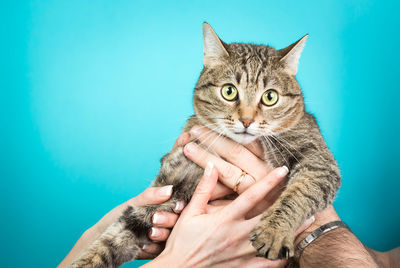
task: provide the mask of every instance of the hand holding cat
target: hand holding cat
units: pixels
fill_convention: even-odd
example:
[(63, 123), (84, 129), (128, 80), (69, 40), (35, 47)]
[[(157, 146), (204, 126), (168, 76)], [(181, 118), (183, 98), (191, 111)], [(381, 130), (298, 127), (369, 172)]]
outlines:
[[(93, 242), (108, 226), (119, 218), (127, 206), (141, 206), (153, 204), (159, 204), (168, 200), (171, 196), (173, 190), (171, 186), (167, 186), (163, 187), (150, 187), (137, 196), (116, 207), (104, 216), (93, 226), (86, 231), (84, 233), (74, 246), (73, 248), (58, 267), (68, 267), (77, 256)], [(172, 228), (177, 221), (178, 215), (174, 213), (161, 212), (156, 214), (157, 216), (153, 217), (153, 222), (157, 217), (158, 223), (155, 223), (148, 237), (154, 241), (165, 241), (168, 237), (170, 232), (168, 228)], [(138, 259), (147, 259), (154, 258), (162, 249), (161, 245), (156, 243), (152, 243), (145, 248), (139, 255)], [(185, 205), (181, 203), (175, 212), (180, 213)]]
[[(145, 190), (144, 192), (115, 208), (104, 216), (99, 222), (85, 232), (59, 266), (60, 267), (66, 267), (86, 248), (113, 222), (119, 217), (124, 209), (128, 206), (142, 206), (152, 204), (159, 204), (169, 199), (173, 190), (169, 185), (164, 187), (151, 187)], [(257, 152), (261, 149), (255, 144), (251, 144), (246, 148), (227, 139), (222, 137), (215, 144), (214, 150), (218, 153), (224, 154), (222, 148), (235, 150), (226, 155), (225, 159), (231, 161), (247, 171), (256, 181), (260, 181), (265, 173), (264, 179), (274, 175), (273, 173), (267, 174), (269, 170), (262, 161), (257, 161), (258, 165), (250, 166), (244, 162), (256, 158)], [(221, 159), (219, 160), (214, 156), (199, 147), (198, 153), (186, 153), (188, 157), (199, 165), (205, 168), (206, 164), (208, 160), (215, 160), (217, 169), (224, 171), (220, 175), (220, 180), (231, 187), (234, 183), (228, 174), (238, 175), (231, 173), (240, 169)], [(252, 257), (249, 255), (241, 260), (235, 259), (230, 261), (239, 263), (250, 260), (250, 264), (258, 264), (262, 266), (267, 262), (269, 267), (283, 267), (286, 262), (282, 260), (272, 262), (263, 258), (255, 258), (255, 252), (249, 241), (248, 235), (251, 229), (258, 222), (258, 216), (250, 220), (251, 223), (241, 237), (236, 236), (236, 243), (240, 242), (245, 244), (248, 251), (238, 252), (239, 255), (250, 252)], [(177, 214), (164, 212), (162, 213), (157, 213), (153, 220), (154, 227), (149, 237), (154, 241), (165, 241), (168, 237), (170, 233), (168, 228), (172, 228), (177, 220)], [(280, 192), (281, 177), (277, 182), (278, 186), (274, 187), (269, 183), (269, 188), (263, 189), (270, 191), (263, 199), (271, 202), (258, 202), (251, 196), (242, 195), (251, 207), (255, 206), (246, 217), (244, 221), (260, 213), (265, 209), (265, 205), (272, 203)], [(224, 213), (231, 214), (230, 210), (238, 212), (234, 205), (239, 201), (214, 201), (207, 208), (207, 213), (213, 213), (214, 216), (224, 210)], [(157, 243), (153, 243), (145, 246), (147, 247), (139, 254), (139, 258), (145, 259), (154, 258), (162, 249), (161, 245)], [(226, 195), (232, 193), (232, 189), (218, 182), (211, 195), (206, 198), (212, 200)], [(190, 133), (183, 133), (180, 138), (176, 141), (174, 147), (186, 145), (190, 140)], [(246, 178), (237, 190), (241, 193), (255, 182), (250, 178)], [(220, 238), (224, 241), (231, 236), (227, 229), (225, 235), (220, 234)], [(296, 233), (300, 233), (309, 226), (312, 221), (303, 225)], [(193, 134), (201, 138), (202, 132), (200, 131), (208, 132), (206, 128), (201, 128), (198, 132)], [(208, 223), (203, 221), (203, 226), (211, 227), (216, 225), (214, 222)], [(184, 204), (179, 204), (179, 209), (174, 212), (178, 213), (183, 209)], [(203, 251), (211, 250), (214, 252), (213, 248), (204, 247)], [(182, 229), (183, 239), (187, 236)], [(225, 256), (228, 258), (234, 256), (229, 254)], [(229, 229), (231, 233), (240, 234)], [(208, 145), (206, 141), (204, 136), (204, 144)], [(253, 172), (253, 169), (258, 169), (258, 172)], [(208, 135), (216, 135), (213, 133), (208, 133)], [(158, 236), (150, 236), (153, 234), (158, 234)], [(262, 170), (266, 171), (263, 175)], [(258, 209), (259, 205), (263, 206)]]
[[(258, 157), (262, 155), (262, 147), (256, 142), (251, 143), (245, 147), (227, 138), (220, 136), (216, 133), (211, 131), (207, 128), (200, 126), (196, 126), (188, 133), (183, 133), (177, 141), (176, 145), (185, 145), (184, 152), (187, 157), (201, 167), (205, 168), (207, 162), (210, 161), (215, 164), (219, 172), (219, 181), (223, 183), (218, 183), (215, 191), (214, 191), (211, 199), (217, 199), (229, 194), (233, 193), (232, 189), (244, 170), (247, 173), (238, 187), (238, 194), (243, 192), (255, 182), (267, 176), (271, 169), (265, 162)], [(249, 212), (248, 217), (254, 217), (267, 209), (278, 197), (284, 188), (285, 181), (282, 181), (278, 186), (271, 190), (271, 192), (265, 197), (264, 201), (257, 204), (253, 210)], [(212, 154), (200, 146), (193, 142), (188, 143), (190, 139), (190, 135), (200, 141), (204, 146), (208, 146), (219, 155), (217, 156)]]
[(255, 256), (257, 252), (251, 245), (248, 234), (260, 219), (260, 215), (246, 220), (246, 214), (270, 192), (285, 176), (287, 172), (284, 168), (277, 168), (244, 192), (235, 200), (226, 205), (214, 205), (208, 203), (217, 184), (218, 173), (210, 161), (206, 166), (204, 174), (190, 202), (180, 217), (167, 242), (165, 250), (152, 262), (148, 263), (143, 267), (159, 267), (163, 265), (170, 268), (172, 264), (176, 267), (283, 267), (286, 262), (285, 260), (273, 261)]
[[(256, 251), (251, 245), (248, 234), (260, 219), (260, 215), (252, 218), (247, 218), (248, 212), (277, 186), (287, 174), (286, 168), (276, 168), (246, 190), (236, 199), (227, 203), (209, 203), (217, 183), (218, 173), (212, 162), (207, 162), (204, 174), (190, 202), (183, 212), (176, 224), (167, 242), (165, 250), (153, 261), (142, 267), (158, 267), (162, 265), (169, 267), (203, 267), (284, 267), (286, 260), (273, 261), (256, 256)], [(310, 225), (312, 221), (308, 221), (297, 233), (301, 232)]]

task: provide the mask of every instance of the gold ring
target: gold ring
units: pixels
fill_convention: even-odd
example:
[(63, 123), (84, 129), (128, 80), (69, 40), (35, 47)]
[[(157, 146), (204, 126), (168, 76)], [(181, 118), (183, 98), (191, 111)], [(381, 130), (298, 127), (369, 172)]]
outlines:
[(235, 185), (233, 189), (234, 192), (238, 193), (238, 188), (244, 177), (247, 173), (244, 171), (243, 170)]

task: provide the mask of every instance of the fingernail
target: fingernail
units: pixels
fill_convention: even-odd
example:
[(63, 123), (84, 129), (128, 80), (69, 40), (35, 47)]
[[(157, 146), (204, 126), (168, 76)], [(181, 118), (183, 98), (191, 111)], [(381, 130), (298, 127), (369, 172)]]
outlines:
[(182, 211), (185, 205), (185, 202), (183, 201), (178, 201), (175, 206), (174, 210), (175, 212), (179, 212)]
[(165, 224), (167, 222), (167, 218), (166, 216), (161, 214), (155, 213), (153, 216), (153, 224)]
[(161, 234), (161, 232), (158, 228), (152, 227), (150, 232), (150, 236), (154, 238), (156, 238), (160, 236)]
[(315, 219), (314, 215), (312, 216), (303, 223), (306, 225), (311, 225), (315, 220)]
[(208, 162), (205, 169), (204, 174), (205, 177), (210, 177), (212, 172), (212, 170), (214, 166), (215, 165), (211, 162)]
[(145, 244), (142, 246), (142, 250), (146, 251), (150, 249), (151, 247), (151, 245), (149, 244)]
[(194, 136), (198, 136), (200, 133), (201, 129), (202, 128), (198, 126), (194, 126), (190, 131), (190, 133), (194, 135)]
[(173, 185), (168, 185), (166, 186), (165, 186), (159, 189), (159, 195), (164, 197), (167, 196), (171, 196), (172, 192)]
[(289, 170), (287, 166), (282, 166), (278, 171), (278, 175), (281, 177), (286, 176), (288, 174)]
[(194, 144), (194, 143), (190, 143), (186, 145), (185, 148), (187, 151), (188, 152), (193, 154), (194, 153), (197, 151), (197, 145)]

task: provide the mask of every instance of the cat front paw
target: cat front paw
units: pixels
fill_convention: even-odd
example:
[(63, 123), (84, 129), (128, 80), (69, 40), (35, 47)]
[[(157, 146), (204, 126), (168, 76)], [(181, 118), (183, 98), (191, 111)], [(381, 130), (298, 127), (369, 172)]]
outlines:
[(283, 228), (272, 228), (265, 224), (266, 221), (261, 221), (253, 230), (250, 235), (250, 239), (254, 248), (258, 251), (258, 255), (269, 259), (274, 260), (286, 258), (287, 259), (294, 256), (293, 236), (292, 232)]

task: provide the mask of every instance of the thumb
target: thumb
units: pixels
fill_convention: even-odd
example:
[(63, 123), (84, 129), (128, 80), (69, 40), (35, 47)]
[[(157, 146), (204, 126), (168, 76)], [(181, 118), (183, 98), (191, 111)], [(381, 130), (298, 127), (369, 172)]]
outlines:
[(194, 193), (190, 202), (185, 210), (185, 213), (191, 215), (200, 215), (205, 213), (207, 204), (210, 199), (213, 192), (215, 188), (218, 179), (218, 175), (217, 171), (214, 167), (214, 165), (212, 162), (208, 162), (205, 169), (204, 174), (201, 179)]
[(165, 185), (167, 186), (159, 187), (150, 187), (137, 196), (127, 201), (127, 205), (136, 206), (143, 206), (147, 205), (160, 204), (166, 201), (171, 197), (173, 190), (173, 185)]

